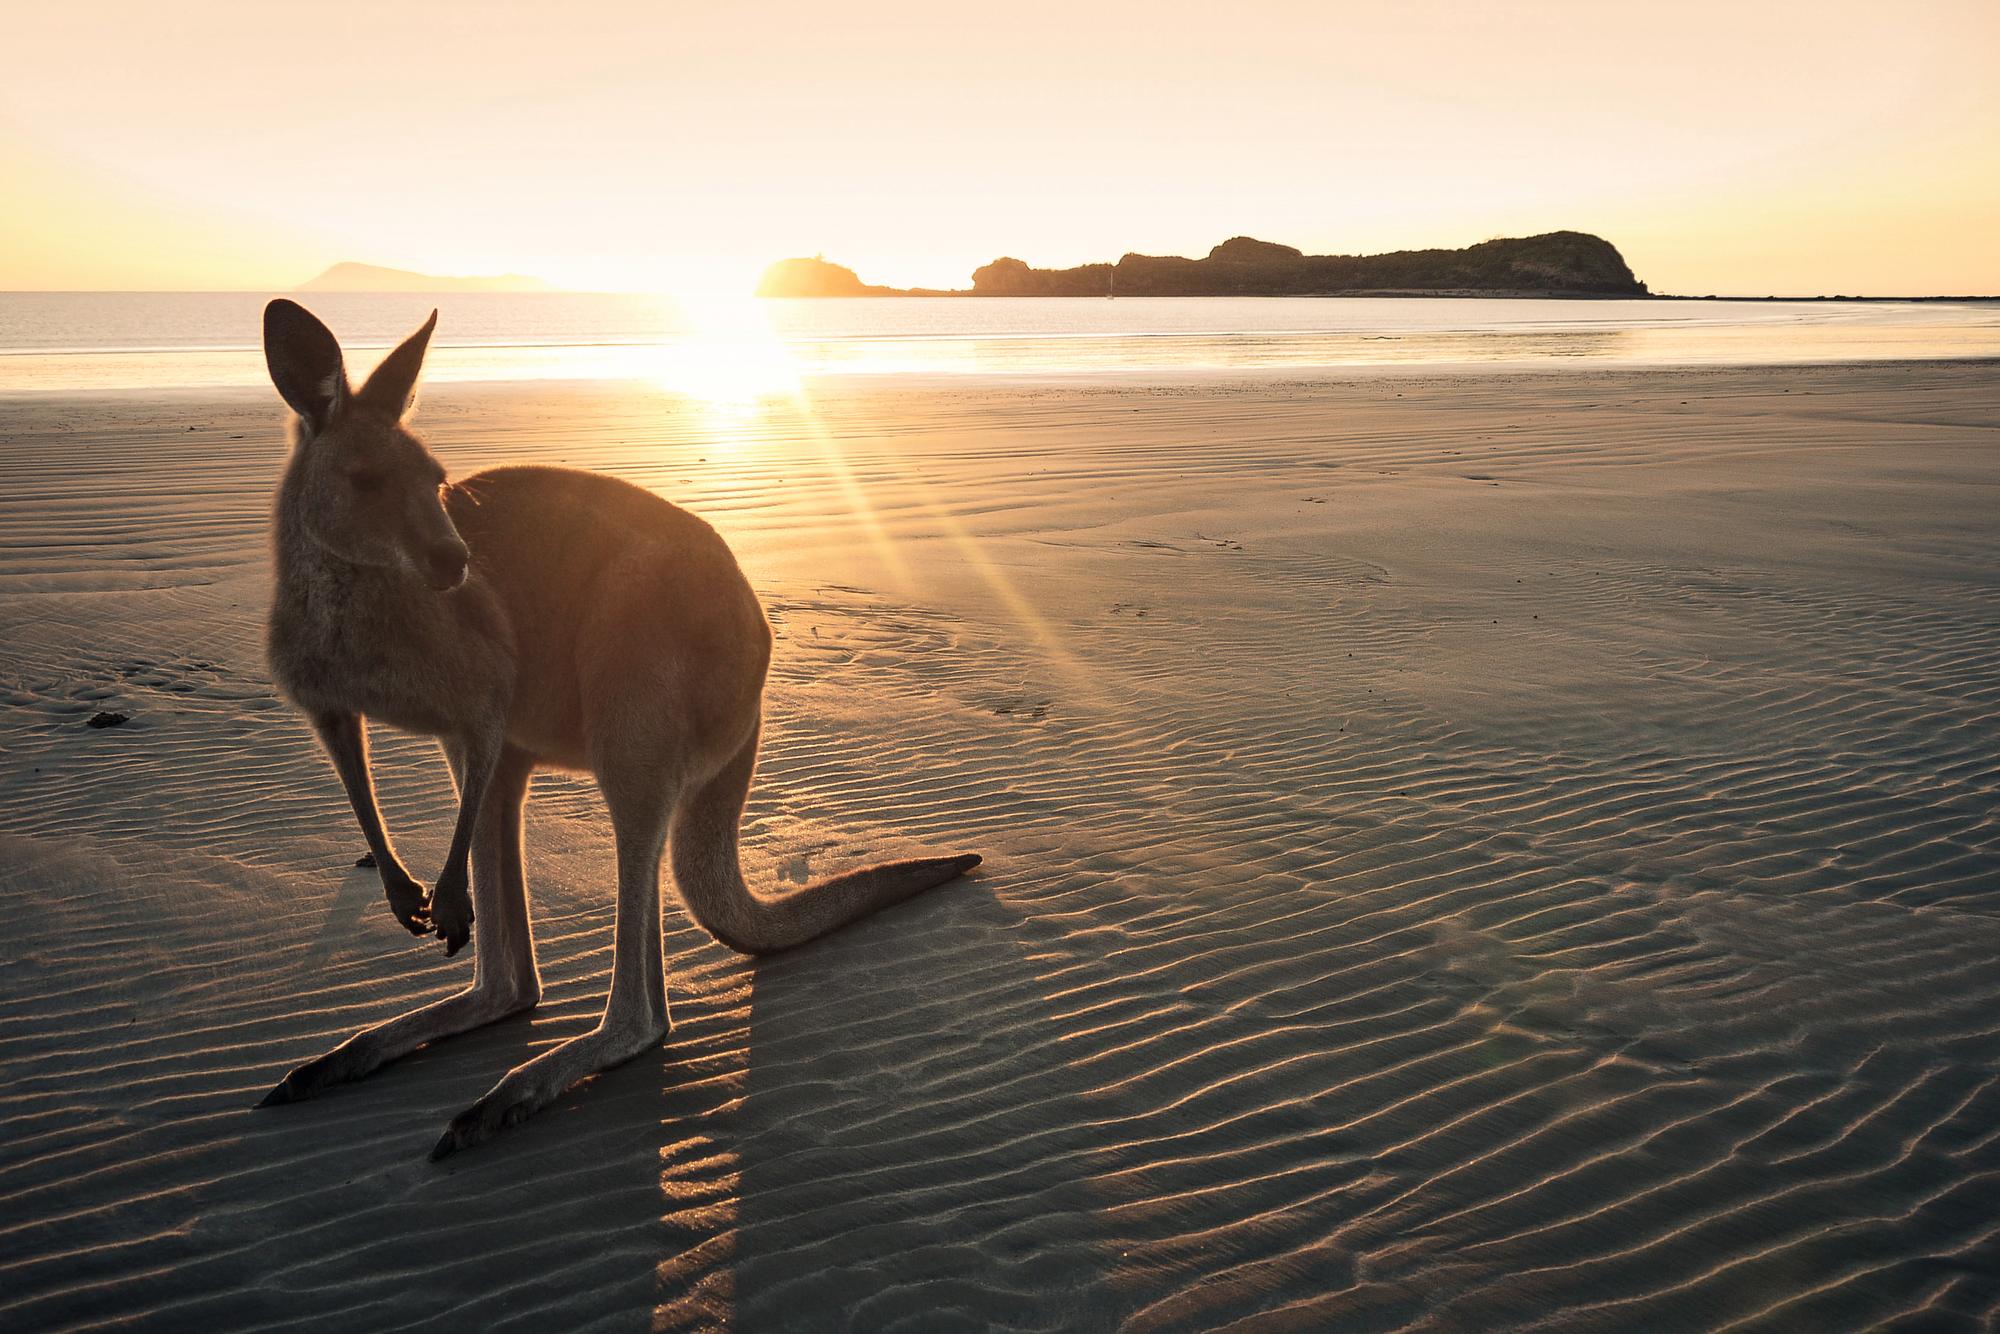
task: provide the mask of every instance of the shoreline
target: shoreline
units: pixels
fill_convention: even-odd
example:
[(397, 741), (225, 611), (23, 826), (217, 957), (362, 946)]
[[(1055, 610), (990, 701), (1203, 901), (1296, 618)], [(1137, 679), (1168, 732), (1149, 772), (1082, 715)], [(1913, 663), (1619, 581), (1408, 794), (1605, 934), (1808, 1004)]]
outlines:
[[(1898, 303), (1935, 302), (1976, 304), (2000, 302), (2000, 294), (1907, 296), (1846, 294), (1782, 295), (1564, 292), (1533, 289), (1391, 289), (1301, 293), (1235, 295), (1199, 293), (1177, 296), (1141, 294), (1111, 298), (1092, 296), (980, 293), (969, 290), (922, 289), (827, 295), (763, 296), (745, 292), (739, 299), (761, 301), (805, 301), (980, 297), (986, 299), (1057, 301), (1133, 300), (1364, 299), (1399, 297), (1449, 299), (1505, 298), (1592, 301), (1661, 301)], [(0, 288), (0, 296), (231, 295), (285, 296), (504, 297), (538, 297), (597, 296), (678, 299), (671, 291), (546, 288), (526, 289), (278, 289), (260, 288), (88, 288), (66, 289)]]
[[(430, 383), (561, 380), (652, 381), (744, 399), (805, 380), (923, 374), (1013, 378), (1115, 374), (1157, 377), (1259, 369), (1319, 375), (1403, 374), (1411, 368), (1457, 374), (1597, 367), (1756, 366), (2000, 357), (2000, 322), (1988, 304), (1734, 301), (1720, 305), (1599, 301), (1584, 305), (1528, 299), (1246, 299), (1223, 303), (1172, 297), (1124, 308), (1096, 299), (992, 299), (984, 304), (857, 306), (834, 300), (764, 303), (711, 311), (653, 298), (575, 298), (474, 294), (465, 298), (328, 294), (327, 312), (357, 356), (394, 343), (437, 302), (449, 306), (427, 370)], [(0, 306), (19, 315), (18, 328), (0, 354), (0, 396), (98, 389), (259, 385), (268, 379), (254, 338), (260, 301), (251, 293), (71, 303), (70, 298), (22, 298)]]
[[(1540, 363), (1480, 361), (1236, 367), (1200, 366), (1052, 371), (858, 371), (800, 376), (800, 386), (810, 396), (831, 394), (844, 388), (859, 393), (932, 392), (990, 390), (1001, 393), (1010, 388), (1126, 390), (1176, 386), (1183, 382), (1244, 388), (1300, 386), (1359, 387), (1382, 379), (1415, 384), (1521, 380), (1765, 376), (1787, 373), (1850, 371), (1857, 373), (1987, 368), (2000, 372), (2000, 355), (1751, 362), (1614, 362), (1582, 364), (1551, 359)], [(0, 390), (0, 405), (123, 402), (137, 398), (166, 397), (179, 401), (258, 399), (282, 410), (268, 385), (224, 384)], [(568, 388), (595, 395), (637, 395), (700, 402), (703, 396), (640, 377), (553, 376), (438, 380), (435, 387), (462, 391), (558, 392)], [(777, 391), (753, 396), (757, 401), (782, 402), (790, 393)]]

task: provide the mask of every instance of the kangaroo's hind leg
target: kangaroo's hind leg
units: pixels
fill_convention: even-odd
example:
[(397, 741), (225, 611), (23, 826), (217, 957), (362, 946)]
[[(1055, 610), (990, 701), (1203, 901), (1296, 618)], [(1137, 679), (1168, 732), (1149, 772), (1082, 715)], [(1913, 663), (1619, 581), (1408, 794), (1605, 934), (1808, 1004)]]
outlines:
[(433, 1160), (477, 1144), (549, 1104), (577, 1081), (628, 1061), (661, 1042), (669, 1028), (664, 968), (660, 878), (666, 831), (681, 785), (676, 776), (633, 755), (634, 747), (598, 766), (598, 776), (614, 825), (618, 878), (613, 969), (606, 1009), (596, 1027), (553, 1048), (509, 1072), (490, 1092), (453, 1120), (432, 1151)]
[(536, 1005), (541, 993), (530, 931), (522, 856), (522, 809), (534, 760), (511, 746), (501, 756), (487, 790), (472, 848), (472, 893), (476, 903), (474, 981), (470, 987), (358, 1033), (325, 1054), (294, 1069), (264, 1097), (261, 1106), (299, 1101), (340, 1083), (355, 1081), (431, 1042), (479, 1027)]

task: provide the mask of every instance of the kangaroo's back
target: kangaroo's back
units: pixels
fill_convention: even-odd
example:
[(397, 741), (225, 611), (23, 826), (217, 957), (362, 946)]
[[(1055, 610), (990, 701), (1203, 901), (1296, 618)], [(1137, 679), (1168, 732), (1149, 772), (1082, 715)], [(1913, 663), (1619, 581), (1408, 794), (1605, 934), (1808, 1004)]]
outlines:
[(472, 572), (506, 614), (515, 647), (516, 691), (509, 734), (552, 763), (589, 768), (593, 729), (616, 724), (600, 711), (618, 708), (634, 680), (652, 689), (655, 709), (670, 710), (688, 725), (690, 744), (721, 747), (718, 764), (753, 723), (769, 660), (771, 637), (761, 606), (724, 540), (708, 523), (639, 487), (606, 475), (556, 467), (508, 466), (471, 475), (448, 488), (445, 505), (471, 553)]
[(635, 555), (668, 560), (710, 578), (724, 572), (746, 600), (755, 598), (722, 537), (707, 522), (640, 487), (610, 475), (562, 467), (521, 465), (493, 468), (461, 478), (445, 492), (446, 508), (477, 562), (506, 579), (509, 592), (575, 601), (576, 588)]

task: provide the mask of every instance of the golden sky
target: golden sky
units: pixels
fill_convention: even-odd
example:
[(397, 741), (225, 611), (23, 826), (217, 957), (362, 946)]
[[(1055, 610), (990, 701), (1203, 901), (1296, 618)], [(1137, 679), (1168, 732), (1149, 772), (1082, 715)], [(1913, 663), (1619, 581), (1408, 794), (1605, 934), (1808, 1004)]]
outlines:
[(1047, 2), (508, 3), (9, 3), (0, 68), (0, 288), (285, 288), (342, 258), (442, 273), (528, 272), (574, 288), (745, 288), (765, 261), (822, 252), (877, 282), (956, 286), (1001, 253), (1052, 267), (1141, 252), (1195, 254), (1236, 233), (1342, 254), (1469, 242), (1567, 227), (1606, 235), (1657, 292), (1926, 294), (2000, 291), (2000, 1), (1629, 3)]

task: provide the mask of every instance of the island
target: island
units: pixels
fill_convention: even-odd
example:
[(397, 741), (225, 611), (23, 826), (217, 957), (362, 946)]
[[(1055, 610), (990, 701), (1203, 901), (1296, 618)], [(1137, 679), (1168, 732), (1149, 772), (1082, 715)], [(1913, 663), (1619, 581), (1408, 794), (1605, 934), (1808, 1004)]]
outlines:
[(821, 256), (780, 260), (770, 265), (762, 273), (754, 294), (761, 297), (935, 296), (956, 296), (973, 294), (963, 291), (917, 288), (902, 289), (863, 283), (852, 269), (827, 261)]
[(826, 261), (823, 257), (782, 259), (765, 268), (755, 291), (756, 296), (817, 297), (904, 295), (900, 289), (864, 284), (852, 269)]
[(541, 279), (517, 274), (474, 276), (443, 276), (353, 262), (340, 262), (293, 290), (308, 292), (547, 292), (557, 290)]
[(1371, 255), (1307, 255), (1297, 248), (1241, 236), (1220, 243), (1201, 259), (1128, 253), (1116, 262), (1039, 270), (1016, 258), (1002, 257), (974, 271), (970, 290), (892, 289), (866, 284), (850, 269), (820, 258), (780, 260), (765, 270), (756, 295), (787, 297), (946, 295), (959, 296), (1159, 296), (1504, 295), (1582, 297), (1643, 297), (1649, 294), (1612, 243), (1585, 232), (1559, 231), (1523, 238), (1497, 238), (1463, 248), (1401, 251)]

